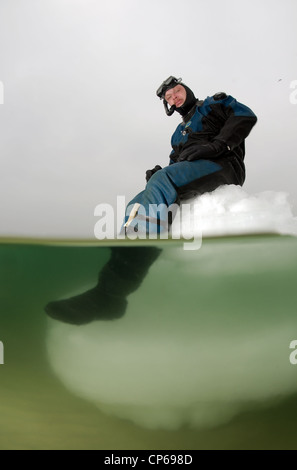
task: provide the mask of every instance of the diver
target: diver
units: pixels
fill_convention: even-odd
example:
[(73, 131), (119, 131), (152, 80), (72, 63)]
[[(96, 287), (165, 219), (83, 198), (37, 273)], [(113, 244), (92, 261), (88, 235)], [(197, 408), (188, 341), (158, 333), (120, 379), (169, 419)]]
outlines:
[[(163, 168), (159, 164), (146, 172), (147, 185), (144, 190), (137, 194), (127, 206), (125, 218), (126, 227), (133, 227), (140, 232), (159, 233), (165, 230), (169, 230), (175, 213), (167, 209), (175, 204), (179, 204), (184, 200), (212, 191), (222, 185), (231, 184), (242, 186), (245, 180), (245, 167), (244, 163), (245, 149), (245, 140), (258, 119), (251, 109), (224, 92), (220, 92), (203, 100), (197, 99), (192, 90), (179, 79), (171, 76), (161, 84), (157, 91), (157, 95), (163, 102), (166, 114), (170, 116), (177, 111), (182, 117), (182, 121), (176, 129), (171, 139), (172, 149), (169, 158), (169, 165)], [(138, 206), (141, 206), (143, 212), (138, 214)], [(131, 218), (131, 212), (137, 216)]]
[[(162, 168), (159, 164), (146, 172), (146, 188), (135, 196), (127, 206), (122, 230), (126, 233), (151, 234), (159, 234), (163, 231), (169, 231), (175, 214), (167, 209), (174, 205), (201, 194), (213, 191), (221, 185), (232, 184), (242, 186), (245, 180), (245, 140), (258, 119), (251, 109), (224, 92), (220, 92), (203, 100), (197, 99), (192, 90), (179, 79), (171, 76), (161, 84), (156, 93), (163, 102), (166, 115), (170, 116), (177, 111), (182, 117), (182, 121), (175, 130), (171, 140), (172, 149), (169, 158), (169, 165)], [(68, 299), (50, 302), (45, 308), (47, 314), (53, 318), (66, 322), (79, 325), (96, 320), (111, 320), (121, 318), (127, 309), (127, 296), (139, 288), (150, 267), (162, 251), (155, 246), (111, 247), (111, 257), (100, 273), (97, 286), (84, 293)]]

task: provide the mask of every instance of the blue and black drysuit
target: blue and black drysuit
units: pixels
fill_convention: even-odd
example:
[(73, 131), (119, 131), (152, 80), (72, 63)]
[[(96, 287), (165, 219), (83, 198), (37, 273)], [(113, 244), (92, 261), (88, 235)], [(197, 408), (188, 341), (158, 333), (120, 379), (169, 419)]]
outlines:
[[(253, 112), (230, 96), (220, 93), (201, 102), (194, 99), (195, 105), (190, 107), (183, 116), (183, 121), (177, 128), (172, 137), (172, 150), (168, 166), (154, 173), (147, 183), (146, 188), (129, 203), (126, 214), (127, 220), (134, 203), (140, 203), (146, 214), (139, 213), (133, 220), (129, 228), (144, 233), (160, 233), (168, 228), (168, 207), (177, 202), (214, 189), (223, 184), (231, 184), (242, 185), (245, 179), (244, 154), (244, 140), (256, 122), (256, 117)], [(110, 258), (100, 272), (97, 285), (86, 292), (68, 299), (51, 302), (46, 306), (46, 313), (56, 319), (73, 324), (82, 324), (97, 320), (110, 320), (119, 319), (125, 312), (127, 305), (126, 297), (139, 288), (151, 265), (158, 257), (161, 251), (157, 246), (129, 246), (125, 245), (112, 247)], [(149, 209), (150, 205), (160, 206), (162, 203), (165, 209), (150, 215)], [(187, 88), (187, 93), (191, 96), (191, 92)]]
[[(168, 226), (168, 208), (173, 204), (206, 192), (212, 191), (222, 185), (228, 184), (243, 185), (245, 178), (245, 167), (244, 163), (245, 147), (245, 139), (249, 134), (257, 119), (252, 110), (240, 103), (231, 96), (224, 93), (219, 93), (207, 98), (203, 101), (196, 101), (195, 105), (178, 126), (173, 135), (171, 141), (172, 148), (169, 165), (154, 173), (148, 182), (144, 190), (135, 196), (127, 207), (125, 221), (126, 222), (135, 203), (141, 204), (142, 212), (131, 222), (131, 227), (135, 227), (135, 231), (158, 233)], [(193, 150), (194, 158), (190, 161), (182, 159), (184, 155)], [(155, 210), (158, 205), (160, 210)]]

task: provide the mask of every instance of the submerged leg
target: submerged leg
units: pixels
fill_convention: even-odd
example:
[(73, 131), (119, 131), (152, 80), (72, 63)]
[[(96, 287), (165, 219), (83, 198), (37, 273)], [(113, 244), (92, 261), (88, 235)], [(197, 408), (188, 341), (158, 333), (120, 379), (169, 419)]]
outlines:
[(84, 293), (71, 298), (48, 303), (45, 308), (46, 313), (53, 318), (68, 323), (79, 325), (85, 324), (95, 320), (112, 320), (120, 318), (124, 315), (128, 303), (126, 297), (139, 288), (149, 269), (152, 264), (159, 256), (161, 250), (155, 247), (137, 247), (115, 247), (111, 249), (111, 257), (99, 274), (98, 282), (96, 286)]

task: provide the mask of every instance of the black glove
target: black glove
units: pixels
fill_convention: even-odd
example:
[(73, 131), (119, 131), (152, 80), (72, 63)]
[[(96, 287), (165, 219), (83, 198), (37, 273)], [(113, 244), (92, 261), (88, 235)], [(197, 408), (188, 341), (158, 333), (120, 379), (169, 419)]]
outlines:
[(162, 169), (162, 167), (158, 165), (157, 165), (151, 170), (147, 170), (146, 173), (146, 181), (148, 182), (150, 178), (151, 178), (153, 174), (157, 172), (157, 171)]
[(169, 158), (175, 163), (179, 161), (179, 156), (178, 152), (176, 152), (178, 153), (174, 152), (172, 153), (171, 153)]
[(181, 152), (179, 156), (178, 161), (192, 161), (200, 159), (215, 158), (228, 149), (227, 144), (219, 140), (214, 140), (213, 142), (209, 142), (205, 144), (195, 143), (190, 146)]

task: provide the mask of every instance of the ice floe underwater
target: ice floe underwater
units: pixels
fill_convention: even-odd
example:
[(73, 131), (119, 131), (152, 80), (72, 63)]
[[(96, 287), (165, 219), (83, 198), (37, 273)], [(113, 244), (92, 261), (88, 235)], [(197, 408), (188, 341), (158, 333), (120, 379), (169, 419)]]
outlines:
[(296, 306), (297, 242), (297, 223), (285, 193), (269, 191), (250, 195), (238, 186), (226, 186), (192, 200), (186, 214), (180, 219), (189, 244), (190, 236), (202, 235), (202, 242), (199, 249), (186, 249), (181, 240), (171, 240), (160, 245), (162, 252), (150, 269), (140, 288), (129, 296), (127, 310), (123, 318), (113, 321), (97, 321), (78, 327), (49, 319), (47, 337), (48, 360), (55, 373), (68, 390), (93, 404), (108, 415), (129, 421), (144, 428), (174, 430), (187, 426), (198, 429), (209, 429), (228, 422), (241, 412), (268, 406), (281, 398), (297, 392), (296, 370), (290, 361), (290, 343), (297, 334)]

